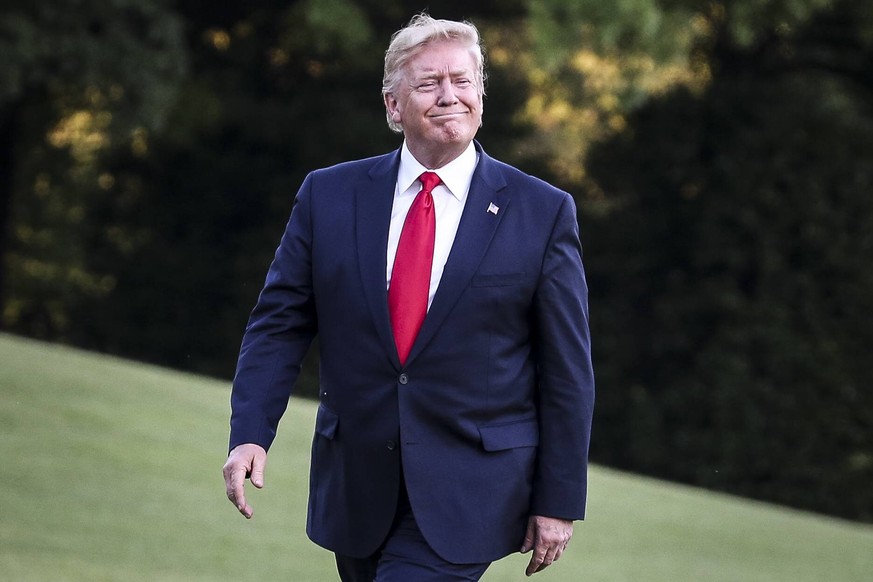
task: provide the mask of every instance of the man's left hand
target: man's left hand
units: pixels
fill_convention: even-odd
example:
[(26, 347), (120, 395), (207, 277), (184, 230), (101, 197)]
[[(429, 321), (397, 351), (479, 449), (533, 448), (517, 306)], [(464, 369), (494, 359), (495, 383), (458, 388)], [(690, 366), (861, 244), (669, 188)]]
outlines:
[(528, 526), (520, 552), (524, 553), (533, 550), (532, 556), (525, 573), (529, 576), (541, 571), (560, 558), (573, 534), (573, 521), (539, 516), (531, 516), (528, 521)]

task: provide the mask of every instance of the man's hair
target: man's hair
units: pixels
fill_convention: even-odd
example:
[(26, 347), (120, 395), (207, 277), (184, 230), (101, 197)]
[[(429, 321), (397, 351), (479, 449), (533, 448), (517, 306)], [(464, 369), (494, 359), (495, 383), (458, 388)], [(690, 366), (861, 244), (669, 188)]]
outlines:
[[(468, 49), (476, 64), (475, 83), (480, 96), (485, 95), (485, 83), (486, 77), (483, 50), (479, 33), (476, 27), (468, 21), (461, 22), (435, 19), (424, 12), (413, 17), (408, 24), (393, 35), (385, 56), (385, 61), (382, 92), (383, 96), (398, 91), (405, 74), (404, 68), (411, 59), (423, 48), (431, 43), (446, 40), (458, 42)], [(402, 133), (402, 126), (391, 119), (390, 113), (385, 111), (389, 127), (395, 132)]]

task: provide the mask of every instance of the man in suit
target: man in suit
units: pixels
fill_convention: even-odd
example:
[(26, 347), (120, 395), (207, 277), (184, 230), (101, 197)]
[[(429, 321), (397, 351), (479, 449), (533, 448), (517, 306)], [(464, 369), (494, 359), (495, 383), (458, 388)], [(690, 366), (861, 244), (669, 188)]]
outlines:
[(587, 294), (574, 202), (566, 193), (489, 157), (474, 138), (481, 124), (485, 76), (478, 32), (472, 25), (419, 15), (395, 35), (386, 54), (383, 93), (389, 125), (404, 134), (403, 146), (394, 153), (314, 171), (304, 181), (244, 337), (232, 394), (230, 454), (223, 470), (228, 498), (247, 519), (253, 514), (243, 488), (246, 478), (262, 488), (266, 456), (308, 348), (316, 333), (320, 340), (320, 398), (312, 447), (307, 533), (314, 542), (333, 551), (343, 581), (416, 582), (428, 580), (478, 580), (491, 562), (515, 551), (533, 551), (526, 573), (538, 572), (559, 558), (572, 535), (573, 521), (584, 518), (588, 447), (594, 395), (588, 326)]

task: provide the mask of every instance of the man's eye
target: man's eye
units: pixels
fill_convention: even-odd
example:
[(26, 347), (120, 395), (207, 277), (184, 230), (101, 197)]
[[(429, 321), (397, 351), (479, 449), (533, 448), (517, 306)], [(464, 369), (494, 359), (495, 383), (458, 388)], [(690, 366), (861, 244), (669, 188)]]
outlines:
[(429, 81), (419, 84), (418, 89), (421, 90), (429, 90), (435, 88), (437, 84), (433, 81)]
[(467, 86), (471, 83), (469, 79), (460, 79), (455, 82), (455, 84), (461, 86)]

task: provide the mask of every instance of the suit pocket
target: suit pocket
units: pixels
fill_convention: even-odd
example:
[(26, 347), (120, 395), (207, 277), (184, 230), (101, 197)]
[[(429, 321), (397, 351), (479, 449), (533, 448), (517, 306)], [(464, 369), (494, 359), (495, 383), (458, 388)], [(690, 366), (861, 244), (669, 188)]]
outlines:
[(479, 431), (483, 446), (486, 451), (497, 451), (525, 447), (538, 447), (539, 439), (538, 423), (536, 419), (526, 419), (528, 420), (517, 421), (495, 425), (480, 426)]
[(320, 403), (317, 411), (315, 427), (315, 432), (320, 435), (328, 439), (332, 439), (335, 437), (338, 426), (339, 418), (337, 414)]
[(471, 287), (498, 287), (511, 286), (520, 284), (525, 280), (526, 274), (522, 273), (511, 273), (483, 274), (474, 276), (471, 282)]

